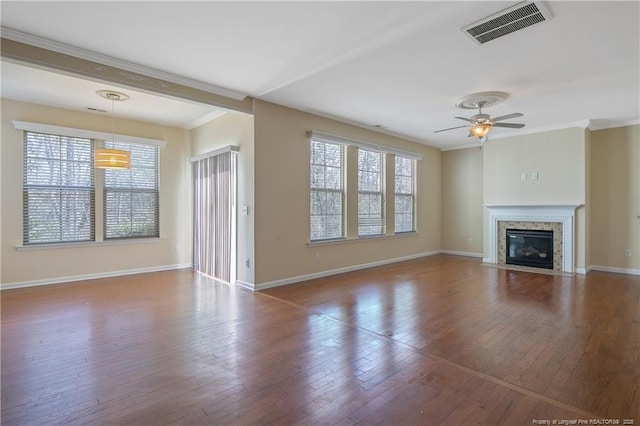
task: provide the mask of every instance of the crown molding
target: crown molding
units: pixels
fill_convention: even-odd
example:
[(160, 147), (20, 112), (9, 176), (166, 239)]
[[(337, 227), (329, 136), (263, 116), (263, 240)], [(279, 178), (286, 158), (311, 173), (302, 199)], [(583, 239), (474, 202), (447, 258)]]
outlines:
[(566, 123), (562, 123), (557, 125), (520, 130), (501, 135), (495, 135), (490, 134), (490, 139), (499, 139), (525, 135), (572, 128), (578, 128), (587, 129), (591, 131), (622, 127), (636, 125), (640, 124), (640, 119), (637, 119), (624, 122), (609, 121), (589, 119), (579, 121)]
[(230, 98), (239, 101), (245, 99), (247, 95), (240, 92), (171, 73), (159, 70), (141, 65), (63, 43), (19, 31), (4, 27), (1, 27), (1, 36), (6, 39), (36, 47), (71, 56), (81, 59), (102, 64), (154, 78), (163, 80), (195, 89)]
[[(489, 133), (488, 137), (488, 141), (514, 137), (542, 133), (544, 132), (560, 130), (570, 128), (578, 128), (587, 129), (590, 125), (590, 120), (582, 120), (576, 122), (564, 123), (556, 125), (543, 127), (532, 128), (524, 130), (519, 130), (513, 131), (503, 134), (499, 134)], [(478, 145), (459, 145), (451, 147), (442, 148), (441, 151), (446, 151), (477, 147), (481, 147), (485, 144), (480, 144)]]
[(525, 135), (536, 134), (551, 131), (561, 130), (571, 128), (580, 128), (585, 129), (589, 128), (591, 121), (587, 119), (579, 121), (559, 124), (550, 126), (546, 126), (534, 128), (523, 130), (519, 130), (499, 135), (490, 133), (488, 140), (494, 140), (506, 138), (517, 137)]
[(444, 152), (448, 151), (452, 151), (456, 150), (473, 148), (476, 149), (482, 149), (484, 145), (483, 143), (477, 142), (477, 144), (471, 145), (473, 144), (457, 145), (449, 147), (440, 148), (440, 151)]
[(638, 125), (640, 124), (640, 119), (630, 120), (631, 121), (619, 122), (609, 121), (609, 122), (597, 120), (592, 120), (588, 128), (592, 131), (599, 130), (629, 126)]
[[(586, 129), (593, 131), (630, 126), (636, 125), (640, 125), (640, 119), (633, 120), (622, 122), (605, 121), (601, 122), (598, 120), (584, 120), (576, 122), (566, 123), (550, 126), (528, 129), (524, 131), (511, 132), (507, 134), (497, 135), (490, 134), (489, 141), (500, 139), (540, 133), (571, 128), (579, 128)], [(441, 151), (449, 151), (470, 148), (482, 148), (483, 144), (475, 145), (465, 144), (467, 145), (458, 145), (450, 147), (442, 148)]]
[(220, 110), (216, 110), (199, 118), (189, 123), (184, 126), (186, 129), (190, 130), (205, 124), (222, 116), (226, 114), (228, 111)]

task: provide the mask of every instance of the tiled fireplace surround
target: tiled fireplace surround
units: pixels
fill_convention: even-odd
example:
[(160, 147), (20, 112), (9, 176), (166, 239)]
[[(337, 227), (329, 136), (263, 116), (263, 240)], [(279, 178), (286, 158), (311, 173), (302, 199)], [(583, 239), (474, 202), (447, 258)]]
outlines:
[(574, 255), (575, 237), (574, 233), (575, 211), (578, 205), (547, 205), (525, 206), (491, 205), (484, 205), (489, 211), (489, 258), (483, 258), (483, 262), (501, 265), (506, 265), (506, 229), (521, 229), (552, 230), (554, 234), (553, 246), (554, 256), (553, 270), (556, 272), (575, 273), (575, 259)]

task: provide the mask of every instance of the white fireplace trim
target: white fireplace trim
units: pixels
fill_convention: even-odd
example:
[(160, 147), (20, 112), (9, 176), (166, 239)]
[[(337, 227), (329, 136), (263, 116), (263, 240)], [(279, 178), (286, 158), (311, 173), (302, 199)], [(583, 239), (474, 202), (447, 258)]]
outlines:
[(577, 208), (581, 206), (579, 203), (575, 205), (484, 205), (489, 211), (489, 231), (488, 235), (489, 243), (489, 257), (482, 260), (486, 263), (498, 264), (498, 221), (562, 222), (563, 236), (563, 272), (571, 273), (575, 272), (575, 239), (574, 234), (575, 212)]

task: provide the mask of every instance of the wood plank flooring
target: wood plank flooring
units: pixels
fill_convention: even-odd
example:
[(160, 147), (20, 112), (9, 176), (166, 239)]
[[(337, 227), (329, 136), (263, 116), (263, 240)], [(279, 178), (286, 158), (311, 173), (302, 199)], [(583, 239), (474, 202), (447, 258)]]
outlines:
[(1, 419), (3, 425), (64, 424), (80, 425), (239, 424), (356, 424), (531, 425), (537, 420), (580, 421), (591, 424), (608, 420), (625, 424), (640, 423), (640, 276), (593, 272), (586, 276), (565, 277), (504, 270), (481, 265), (477, 259), (440, 255), (253, 293), (219, 283), (188, 270), (163, 272), (5, 291), (1, 292)]

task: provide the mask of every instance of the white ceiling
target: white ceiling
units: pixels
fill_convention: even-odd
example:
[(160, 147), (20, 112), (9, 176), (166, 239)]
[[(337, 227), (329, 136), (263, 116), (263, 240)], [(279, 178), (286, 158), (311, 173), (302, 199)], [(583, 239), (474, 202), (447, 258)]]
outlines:
[[(464, 95), (484, 91), (506, 91), (511, 98), (485, 111), (494, 116), (520, 111), (525, 116), (508, 122), (526, 122), (525, 129), (493, 129), (490, 138), (563, 127), (590, 120), (594, 128), (636, 123), (640, 118), (640, 1), (552, 1), (543, 3), (553, 16), (550, 20), (479, 46), (463, 33), (461, 28), (519, 2), (458, 1), (448, 2), (265, 2), (23, 2), (1, 1), (2, 27), (34, 35), (172, 74), (230, 89), (264, 100), (366, 126), (383, 126), (385, 131), (445, 149), (476, 144), (463, 128), (435, 134), (435, 130), (465, 124), (453, 116), (471, 116), (475, 111), (457, 109), (454, 104)], [(132, 100), (115, 105), (119, 115), (187, 128), (203, 121), (216, 112), (210, 107), (93, 82), (2, 62), (2, 97), (78, 109), (96, 107), (110, 111), (110, 103), (95, 96), (95, 89), (111, 88), (131, 94)]]

